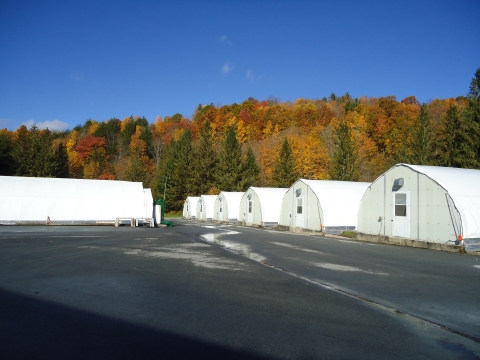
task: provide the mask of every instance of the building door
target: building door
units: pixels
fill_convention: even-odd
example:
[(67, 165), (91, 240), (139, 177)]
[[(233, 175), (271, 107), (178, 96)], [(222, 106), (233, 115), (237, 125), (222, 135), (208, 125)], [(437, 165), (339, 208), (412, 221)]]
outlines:
[(295, 226), (300, 228), (304, 228), (304, 199), (303, 197), (300, 197), (296, 198), (296, 209)]
[(217, 218), (219, 221), (223, 221), (224, 220), (223, 213), (223, 203), (220, 198), (219, 200), (219, 204)]
[(251, 200), (247, 200), (247, 223), (253, 223), (253, 201)]
[(410, 195), (409, 191), (405, 191), (401, 192), (399, 191), (394, 193), (393, 194), (393, 217), (392, 236), (395, 236), (409, 238), (410, 236)]

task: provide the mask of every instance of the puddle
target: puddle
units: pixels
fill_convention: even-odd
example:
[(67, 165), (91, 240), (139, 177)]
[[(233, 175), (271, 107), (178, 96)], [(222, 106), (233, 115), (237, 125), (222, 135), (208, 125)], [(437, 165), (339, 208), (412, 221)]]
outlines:
[(356, 244), (360, 245), (364, 245), (375, 246), (376, 244), (366, 242), (362, 242), (346, 240), (337, 239), (337, 241), (345, 243)]
[(251, 252), (250, 248), (249, 246), (233, 242), (234, 241), (220, 239), (220, 236), (229, 235), (235, 235), (241, 233), (234, 231), (228, 231), (224, 232), (215, 234), (207, 234), (201, 235), (201, 238), (207, 242), (217, 244), (223, 246), (225, 249), (253, 260), (260, 262), (264, 262), (265, 258), (255, 253)]
[[(184, 260), (192, 263), (193, 265), (210, 269), (235, 270), (233, 271), (246, 270), (246, 265), (232, 260), (228, 260), (212, 256), (212, 255), (206, 252), (202, 252), (197, 250), (192, 250), (190, 244), (183, 244), (178, 247), (166, 247), (159, 251), (136, 249), (122, 252), (126, 255), (128, 255), (151, 258), (168, 259)], [(207, 244), (202, 244), (206, 246), (209, 247)], [(197, 246), (201, 248), (203, 246)]]
[(210, 247), (210, 245), (202, 243), (191, 243), (187, 244), (182, 244), (178, 246), (185, 248), (200, 247)]
[(330, 270), (348, 272), (360, 272), (369, 274), (382, 275), (389, 275), (388, 273), (380, 272), (375, 272), (354, 267), (336, 264), (328, 263), (313, 263), (315, 266)]
[(293, 245), (287, 243), (273, 242), (271, 243), (279, 246), (283, 246), (286, 247), (291, 248), (302, 251), (307, 252), (315, 253), (320, 254), (324, 254), (324, 253), (319, 251), (308, 249), (303, 248)]

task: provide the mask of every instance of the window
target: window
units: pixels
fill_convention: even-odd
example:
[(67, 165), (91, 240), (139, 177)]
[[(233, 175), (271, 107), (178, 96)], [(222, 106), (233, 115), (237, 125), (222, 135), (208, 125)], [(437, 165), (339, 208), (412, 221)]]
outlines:
[(252, 201), (248, 201), (248, 213), (252, 213)]
[(222, 208), (220, 204), (219, 212), (222, 212)]
[(297, 198), (297, 214), (303, 214), (303, 198)]
[(407, 215), (407, 194), (403, 193), (399, 193), (395, 194), (395, 216), (399, 216), (406, 217)]

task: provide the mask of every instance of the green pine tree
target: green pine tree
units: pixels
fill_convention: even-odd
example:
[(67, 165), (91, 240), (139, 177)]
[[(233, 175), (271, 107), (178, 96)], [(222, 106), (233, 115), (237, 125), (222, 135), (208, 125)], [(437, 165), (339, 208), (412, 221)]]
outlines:
[(436, 135), (425, 104), (423, 104), (420, 109), (415, 128), (413, 130), (410, 162), (417, 165), (434, 165), (435, 161), (435, 143)]
[(69, 167), (68, 156), (66, 148), (64, 144), (61, 141), (56, 148), (53, 155), (54, 161), (54, 176), (58, 178), (69, 178)]
[(0, 175), (14, 175), (15, 173), (14, 144), (12, 138), (6, 133), (0, 131)]
[(242, 187), (241, 180), (242, 182), (242, 154), (241, 145), (236, 137), (236, 133), (235, 128), (231, 127), (227, 129), (223, 143), (222, 149), (220, 150), (218, 164), (216, 171), (216, 186), (222, 191), (240, 191)]
[(242, 176), (240, 186), (241, 191), (246, 191), (250, 186), (254, 185), (260, 172), (260, 168), (257, 163), (251, 146), (249, 146), (245, 155), (244, 159), (242, 163), (242, 171), (241, 169)]
[(274, 186), (278, 187), (287, 188), (291, 186), (298, 178), (298, 174), (296, 168), (297, 165), (292, 153), (291, 148), (286, 137), (282, 144), (282, 146), (278, 155), (274, 162), (273, 173), (273, 178)]
[(470, 135), (471, 139), (470, 142), (473, 146), (476, 156), (475, 162), (471, 164), (471, 168), (480, 168), (480, 68), (478, 68), (475, 73), (470, 85), (470, 90), (467, 96), (468, 104), (464, 112), (463, 117), (466, 124), (470, 131)]
[(47, 129), (39, 132), (33, 133), (33, 148), (36, 154), (34, 164), (35, 164), (34, 168), (32, 172), (32, 176), (41, 177), (55, 177), (55, 162), (54, 155), (52, 151), (52, 143), (51, 132)]
[(192, 195), (196, 195), (207, 194), (211, 188), (215, 185), (215, 170), (217, 162), (217, 158), (214, 147), (214, 139), (212, 134), (212, 130), (209, 120), (203, 123), (200, 132), (200, 138), (198, 143), (194, 150), (195, 156), (195, 160), (192, 165), (192, 182), (189, 191)]
[(188, 128), (174, 144), (171, 155), (172, 165), (167, 167), (166, 175), (168, 178), (168, 183), (165, 201), (167, 210), (172, 211), (179, 211), (183, 208), (183, 204), (186, 198), (189, 194), (189, 188), (191, 188), (192, 175), (191, 174), (191, 168), (193, 159), (192, 144), (192, 135)]
[(173, 170), (174, 162), (174, 153), (176, 145), (176, 142), (173, 138), (170, 143), (166, 145), (160, 156), (158, 163), (155, 180), (152, 189), (153, 196), (157, 199), (164, 198), (165, 182), (171, 174)]
[(352, 138), (350, 129), (345, 122), (341, 122), (335, 134), (332, 161), (329, 169), (329, 173), (332, 180), (351, 181), (358, 181), (359, 177), (359, 171), (358, 156), (355, 144)]
[(440, 140), (438, 144), (439, 156), (439, 165), (443, 166), (452, 167), (470, 168), (475, 167), (476, 163), (475, 156), (476, 158), (475, 147), (476, 145), (473, 140), (472, 133), (472, 128), (467, 118), (462, 118), (459, 108), (456, 104), (451, 104), (447, 110), (442, 122), (439, 136)]
[[(16, 176), (33, 176), (29, 173), (34, 167), (34, 160), (35, 160), (33, 151), (31, 149), (32, 147), (31, 134), (23, 124), (17, 131), (16, 140), (14, 144), (13, 155), (15, 161), (16, 167)], [(33, 130), (37, 129), (34, 123), (31, 128)]]

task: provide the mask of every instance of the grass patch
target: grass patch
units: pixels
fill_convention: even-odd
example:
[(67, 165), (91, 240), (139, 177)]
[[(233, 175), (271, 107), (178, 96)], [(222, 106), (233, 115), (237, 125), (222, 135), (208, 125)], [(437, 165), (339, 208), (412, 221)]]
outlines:
[(181, 218), (183, 216), (183, 212), (181, 211), (177, 212), (169, 212), (164, 214), (165, 217), (172, 218)]
[(353, 238), (354, 234), (354, 232), (352, 231), (344, 231), (341, 233), (341, 237), (342, 236), (350, 238)]

